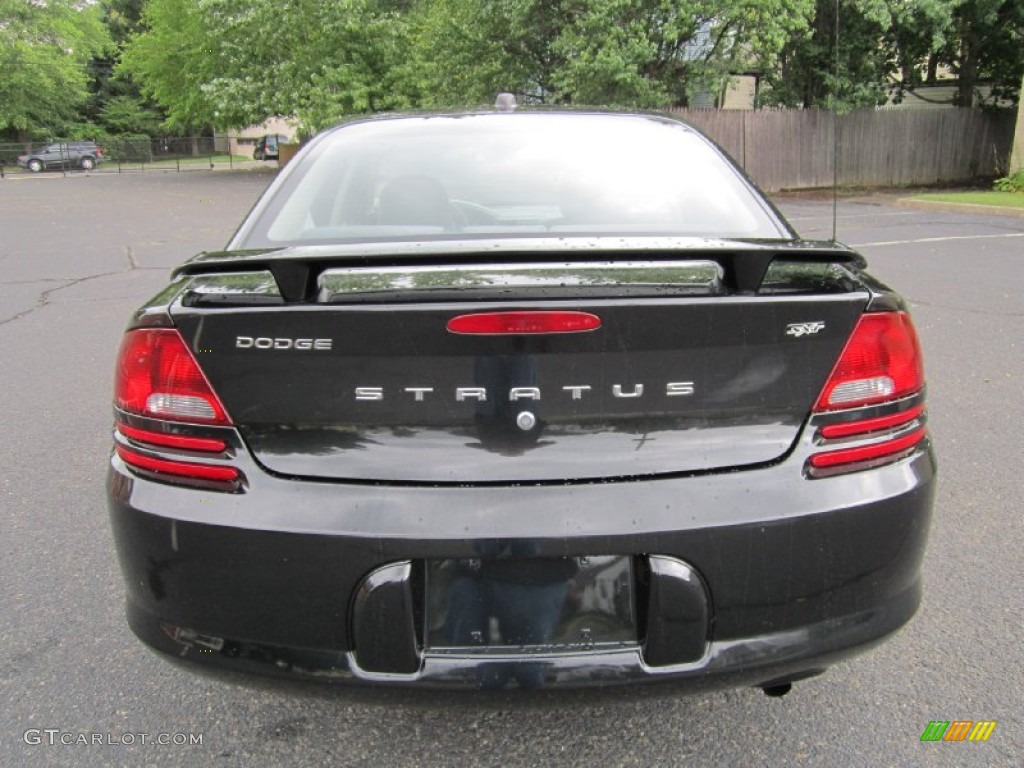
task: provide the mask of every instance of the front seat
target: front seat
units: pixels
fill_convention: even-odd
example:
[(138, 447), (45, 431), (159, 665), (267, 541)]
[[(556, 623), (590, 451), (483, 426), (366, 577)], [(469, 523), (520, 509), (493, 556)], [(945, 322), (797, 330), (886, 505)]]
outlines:
[(453, 229), (456, 225), (456, 219), (445, 188), (440, 182), (433, 178), (425, 176), (402, 176), (393, 179), (386, 183), (379, 194), (378, 205), (378, 220), (380, 224), (441, 227), (447, 229)]

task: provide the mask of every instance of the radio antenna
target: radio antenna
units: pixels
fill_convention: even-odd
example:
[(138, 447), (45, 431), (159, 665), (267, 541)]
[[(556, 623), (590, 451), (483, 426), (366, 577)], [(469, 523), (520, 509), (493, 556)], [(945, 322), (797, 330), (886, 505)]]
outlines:
[(839, 45), (839, 28), (840, 0), (835, 0), (834, 33), (834, 75), (832, 91), (832, 104), (833, 174), (832, 242), (837, 242), (837, 217), (838, 195), (839, 165), (838, 118), (838, 101), (840, 68)]

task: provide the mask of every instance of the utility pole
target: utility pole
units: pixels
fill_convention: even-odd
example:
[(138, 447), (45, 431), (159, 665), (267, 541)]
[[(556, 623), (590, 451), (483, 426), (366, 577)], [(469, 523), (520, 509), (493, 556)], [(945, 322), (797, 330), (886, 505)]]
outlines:
[(1024, 78), (1022, 78), (1021, 88), (1018, 100), (1018, 108), (1012, 149), (1010, 158), (1009, 173), (1011, 175), (1017, 172), (1024, 171)]

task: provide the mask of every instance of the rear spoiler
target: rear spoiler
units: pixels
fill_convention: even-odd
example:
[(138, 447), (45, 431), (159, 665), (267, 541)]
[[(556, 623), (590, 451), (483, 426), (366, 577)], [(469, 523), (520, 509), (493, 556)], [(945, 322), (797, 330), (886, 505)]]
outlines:
[(352, 273), (364, 269), (369, 273), (389, 268), (436, 271), (469, 268), (550, 271), (551, 267), (576, 265), (602, 268), (605, 272), (659, 262), (668, 268), (681, 268), (684, 264), (709, 263), (719, 266), (723, 286), (733, 294), (757, 294), (773, 261), (847, 265), (858, 270), (867, 266), (863, 256), (838, 243), (806, 241), (744, 241), (692, 238), (596, 237), (592, 238), (552, 238), (422, 241), (306, 246), (259, 250), (203, 252), (175, 270), (172, 277), (263, 271), (270, 272), (285, 303), (313, 302), (320, 290), (319, 278), (326, 270), (343, 268)]

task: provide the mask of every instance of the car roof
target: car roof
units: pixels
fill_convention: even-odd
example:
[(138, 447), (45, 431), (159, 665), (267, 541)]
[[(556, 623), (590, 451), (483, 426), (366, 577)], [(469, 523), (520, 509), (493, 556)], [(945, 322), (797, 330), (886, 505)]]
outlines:
[(650, 121), (677, 126), (696, 133), (694, 128), (680, 119), (665, 113), (606, 108), (539, 105), (530, 105), (509, 110), (490, 107), (460, 110), (434, 110), (391, 112), (352, 116), (326, 129), (320, 133), (332, 133), (356, 124), (385, 123), (395, 121), (428, 120), (434, 118), (470, 118), (483, 117), (504, 120), (514, 120), (538, 116), (563, 117), (568, 120), (589, 119), (603, 120), (608, 119), (634, 119), (638, 121)]

